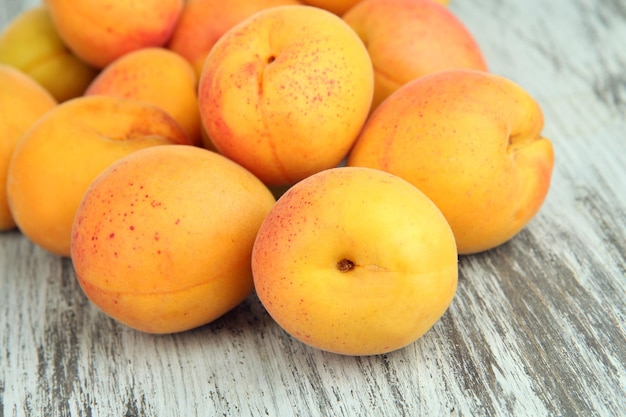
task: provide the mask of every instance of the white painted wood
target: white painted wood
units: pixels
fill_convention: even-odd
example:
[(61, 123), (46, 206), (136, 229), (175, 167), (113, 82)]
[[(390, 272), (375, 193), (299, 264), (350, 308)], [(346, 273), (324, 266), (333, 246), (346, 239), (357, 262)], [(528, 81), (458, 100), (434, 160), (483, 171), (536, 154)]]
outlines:
[[(16, 231), (0, 234), (0, 416), (301, 416), (626, 416), (626, 95), (626, 3), (622, 0), (452, 0), (450, 7), (470, 29), (482, 47), (492, 71), (516, 81), (538, 99), (546, 115), (545, 134), (555, 142), (556, 164), (551, 191), (539, 215), (512, 241), (487, 253), (461, 257), (459, 289), (450, 309), (427, 335), (403, 350), (374, 357), (344, 357), (311, 349), (290, 338), (272, 321), (254, 296), (212, 324), (178, 335), (155, 336), (138, 333), (109, 320), (86, 300), (74, 278), (71, 262), (43, 252)], [(0, 8), (0, 26), (37, 1), (4, 0)]]

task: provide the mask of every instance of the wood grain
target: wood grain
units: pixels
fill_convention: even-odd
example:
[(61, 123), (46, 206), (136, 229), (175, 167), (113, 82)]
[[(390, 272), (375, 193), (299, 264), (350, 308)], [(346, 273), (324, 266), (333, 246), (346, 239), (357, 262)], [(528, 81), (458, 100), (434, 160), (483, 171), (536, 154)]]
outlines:
[[(157, 336), (138, 333), (110, 320), (87, 301), (77, 284), (70, 261), (45, 253), (16, 231), (0, 234), (0, 416), (453, 416), (626, 416), (626, 46), (626, 3), (622, 0), (526, 0), (452, 0), (450, 7), (475, 35), (493, 72), (518, 82), (540, 102), (546, 118), (545, 135), (554, 142), (557, 162), (550, 193), (540, 213), (516, 238), (489, 252), (460, 258), (460, 280), (457, 294), (447, 314), (423, 337), (409, 347), (389, 354), (369, 357), (338, 356), (306, 347), (288, 336), (274, 323), (254, 296), (214, 323), (182, 334)], [(0, 23), (3, 27), (16, 13), (37, 2), (10, 0), (0, 6)]]

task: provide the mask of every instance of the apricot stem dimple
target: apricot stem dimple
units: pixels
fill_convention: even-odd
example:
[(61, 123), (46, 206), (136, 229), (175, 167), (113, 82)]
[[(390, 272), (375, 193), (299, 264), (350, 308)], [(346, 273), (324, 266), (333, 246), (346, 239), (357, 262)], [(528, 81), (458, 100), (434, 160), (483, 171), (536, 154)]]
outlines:
[(507, 147), (507, 154), (514, 154), (517, 150), (526, 146), (542, 138), (539, 136), (535, 137), (529, 136), (525, 136), (517, 134), (510, 134)]
[(274, 55), (270, 55), (267, 59), (267, 63), (270, 64), (275, 61), (276, 57)]
[(351, 270), (355, 267), (355, 263), (348, 259), (344, 258), (337, 263), (337, 269), (341, 272), (347, 272)]

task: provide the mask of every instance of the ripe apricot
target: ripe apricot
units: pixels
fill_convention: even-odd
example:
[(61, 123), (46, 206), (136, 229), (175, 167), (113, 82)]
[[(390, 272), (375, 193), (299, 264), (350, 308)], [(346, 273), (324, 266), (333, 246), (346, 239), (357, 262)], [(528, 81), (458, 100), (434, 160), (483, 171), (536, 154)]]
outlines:
[(208, 323), (233, 308), (252, 292), (251, 251), (258, 228), (275, 201), (273, 196), (259, 180), (239, 165), (216, 153), (194, 146), (175, 145), (154, 147), (135, 152), (113, 164), (98, 177), (85, 194), (73, 224), (71, 254), (78, 281), (88, 298), (105, 313), (122, 323), (141, 331), (152, 333), (169, 333), (182, 331)]

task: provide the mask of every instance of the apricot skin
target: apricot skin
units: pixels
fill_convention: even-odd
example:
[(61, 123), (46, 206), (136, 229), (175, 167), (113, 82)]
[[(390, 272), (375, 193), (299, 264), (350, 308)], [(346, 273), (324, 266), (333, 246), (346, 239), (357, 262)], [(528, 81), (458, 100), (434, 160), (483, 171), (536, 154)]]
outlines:
[(272, 7), (291, 4), (301, 4), (296, 0), (230, 0), (226, 2), (222, 0), (187, 0), (185, 4), (179, 20), (169, 41), (167, 47), (173, 51), (179, 54), (190, 62), (199, 77), (207, 55), (213, 46), (225, 32), (248, 17), (259, 11)]
[(88, 298), (105, 313), (122, 323), (140, 331), (151, 333), (172, 333), (186, 330), (208, 323), (233, 308), (253, 291), (250, 259), (253, 242), (260, 224), (275, 202), (274, 197), (260, 181), (245, 169), (217, 153), (193, 146), (156, 146), (135, 152), (112, 165), (95, 180), (85, 195), (73, 224), (71, 254), (78, 281)]
[(13, 19), (0, 33), (0, 62), (13, 66), (27, 74), (48, 90), (59, 103), (82, 95), (89, 84), (97, 74), (97, 70), (79, 59), (68, 49), (60, 37), (48, 10), (45, 5), (39, 5), (25, 10)]
[(317, 173), (291, 187), (278, 201), (264, 221), (257, 235), (252, 256), (252, 268), (257, 295), (269, 313), (285, 331), (302, 342), (319, 349), (346, 355), (375, 355), (399, 349), (415, 341), (431, 328), (446, 311), (455, 294), (458, 276), (457, 253), (453, 234), (441, 212), (426, 196), (405, 180), (380, 170), (357, 167), (340, 167)]
[(184, 0), (153, 0), (131, 1), (87, 0), (45, 0), (60, 36), (72, 52), (82, 60), (96, 68), (101, 69), (126, 53), (147, 47), (164, 46), (169, 39), (178, 21), (184, 4)]
[(68, 257), (70, 249), (70, 231), (74, 215), (84, 192), (96, 176), (113, 162), (129, 153), (150, 146), (179, 143), (188, 144), (189, 139), (178, 123), (162, 109), (148, 103), (107, 96), (83, 96), (60, 104), (40, 118), (19, 140), (11, 157), (7, 177), (7, 191), (9, 206), (17, 225), (24, 235), (41, 247), (55, 254)]
[(57, 105), (55, 98), (42, 86), (25, 74), (12, 67), (0, 64), (0, 231), (12, 229), (16, 226), (8, 205), (6, 183), (8, 166), (15, 147), (23, 134), (42, 116)]
[(128, 53), (109, 64), (94, 80), (87, 88), (85, 95), (109, 95), (117, 97), (134, 99), (146, 101), (156, 105), (168, 112), (183, 128), (194, 145), (202, 145), (201, 124), (197, 101), (197, 77), (191, 65), (183, 58), (177, 54), (164, 48), (150, 47)]
[(445, 215), (455, 234), (459, 253), (468, 254), (489, 250), (509, 240), (528, 224), (540, 209), (548, 193), (554, 162), (554, 151), (551, 141), (542, 135), (544, 119), (540, 106), (522, 87), (503, 77), (481, 71), (460, 69), (444, 71), (419, 78), (401, 87), (376, 109), (364, 127), (347, 160), (348, 166), (363, 166), (380, 169), (397, 175), (409, 181), (433, 200)]
[(344, 159), (368, 116), (373, 93), (373, 70), (367, 50), (352, 29), (338, 17), (327, 11), (310, 6), (293, 5), (275, 7), (261, 11), (233, 28), (220, 38), (207, 57), (199, 83), (198, 99), (201, 118), (209, 136), (219, 152), (241, 164), (270, 186), (280, 186), (292, 184), (316, 172), (336, 166)]
[(359, 35), (367, 47), (373, 63), (375, 74), (375, 87), (372, 109), (376, 108), (380, 103), (401, 86), (421, 76), (448, 69), (467, 68), (484, 71), (488, 70), (487, 64), (479, 45), (463, 22), (447, 7), (430, 0), (362, 0), (342, 16), (343, 18)]

